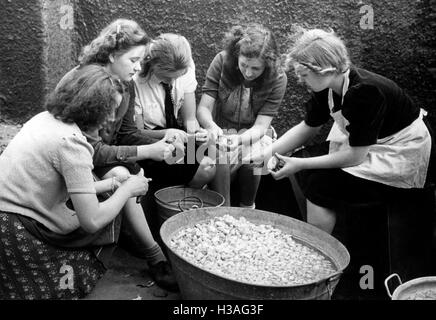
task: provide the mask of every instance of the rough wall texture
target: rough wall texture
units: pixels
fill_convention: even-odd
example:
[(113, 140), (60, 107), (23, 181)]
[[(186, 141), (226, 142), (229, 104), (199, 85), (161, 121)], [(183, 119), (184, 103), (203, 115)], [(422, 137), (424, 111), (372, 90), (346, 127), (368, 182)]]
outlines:
[(45, 42), (43, 54), (43, 63), (42, 68), (45, 78), (44, 88), (47, 95), (56, 85), (62, 76), (72, 68), (76, 63), (76, 50), (77, 42), (75, 41), (74, 20), (74, 3), (70, 0), (43, 0), (43, 5), (42, 18), (44, 25)]
[[(435, 77), (431, 70), (436, 67), (435, 54), (435, 20), (436, 0), (422, 0), (412, 1), (404, 0), (359, 1), (355, 0), (338, 1), (326, 0), (188, 0), (150, 0), (146, 1), (126, 0), (117, 1), (89, 0), (68, 0), (74, 8), (74, 32), (67, 36), (58, 36), (57, 43), (73, 41), (50, 50), (45, 60), (50, 60), (51, 71), (44, 85), (50, 90), (76, 58), (81, 47), (95, 37), (100, 30), (112, 20), (121, 17), (137, 20), (152, 37), (163, 32), (176, 32), (185, 35), (192, 44), (194, 59), (196, 63), (198, 81), (201, 87), (208, 66), (214, 56), (221, 48), (220, 43), (224, 33), (231, 25), (247, 22), (259, 22), (271, 28), (276, 35), (283, 51), (286, 47), (287, 37), (293, 23), (308, 27), (331, 27), (346, 40), (352, 59), (355, 64), (383, 74), (398, 82), (415, 100), (429, 109), (432, 119), (436, 110), (436, 93)], [(291, 126), (301, 121), (304, 112), (301, 107), (308, 93), (295, 82), (295, 78), (290, 71), (288, 89), (279, 115), (274, 122), (280, 134)], [(374, 29), (362, 29), (362, 21), (368, 12), (361, 10), (364, 5), (371, 5), (374, 11)], [(15, 4), (13, 13), (17, 18), (24, 19), (18, 11), (19, 6)], [(32, 47), (33, 56), (37, 56), (39, 47)], [(0, 57), (1, 66), (5, 65), (4, 57)], [(28, 103), (28, 97), (23, 96), (21, 101)], [(60, 49), (63, 59), (59, 59)], [(16, 115), (9, 110), (11, 117)], [(27, 108), (27, 112), (36, 111)], [(25, 22), (33, 27), (33, 23)]]
[(16, 120), (25, 120), (36, 112), (44, 96), (43, 87), (44, 79), (44, 75), (41, 71), (41, 67), (43, 63), (42, 54), (44, 47), (44, 38), (43, 25), (41, 17), (41, 1), (9, 0), (0, 0), (0, 46), (1, 50), (0, 61), (0, 118), (12, 118)]

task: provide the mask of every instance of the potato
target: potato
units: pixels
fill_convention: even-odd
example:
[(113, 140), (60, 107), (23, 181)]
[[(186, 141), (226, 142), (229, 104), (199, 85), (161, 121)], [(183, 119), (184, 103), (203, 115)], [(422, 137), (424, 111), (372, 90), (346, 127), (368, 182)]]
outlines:
[(205, 270), (242, 282), (259, 285), (274, 285), (287, 286), (304, 284), (324, 279), (336, 271), (334, 265), (324, 256), (314, 249), (294, 240), (291, 235), (285, 233), (280, 230), (269, 225), (255, 225), (243, 217), (237, 219), (229, 215), (224, 215), (182, 230), (171, 239), (170, 245), (174, 251), (193, 264)]

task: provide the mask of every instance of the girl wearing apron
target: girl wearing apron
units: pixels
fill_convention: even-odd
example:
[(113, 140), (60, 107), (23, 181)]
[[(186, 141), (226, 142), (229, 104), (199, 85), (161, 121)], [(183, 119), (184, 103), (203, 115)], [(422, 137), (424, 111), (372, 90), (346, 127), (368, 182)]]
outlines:
[[(388, 193), (399, 189), (423, 188), (429, 181), (430, 175), (429, 170), (430, 154), (432, 150), (432, 140), (429, 129), (423, 119), (427, 113), (415, 105), (396, 83), (380, 75), (351, 66), (347, 50), (343, 43), (335, 34), (316, 29), (306, 31), (297, 39), (288, 56), (289, 62), (293, 64), (297, 77), (308, 86), (312, 92), (312, 97), (306, 104), (306, 115), (304, 120), (286, 133), (269, 148), (265, 150), (262, 156), (266, 158), (274, 154), (280, 159), (283, 166), (280, 170), (271, 173), (276, 180), (295, 175), (307, 201), (307, 221), (325, 231), (331, 233), (336, 223), (336, 210), (346, 204), (382, 201)], [(303, 148), (289, 157), (279, 155), (301, 147), (317, 134), (322, 126), (332, 117), (334, 122), (326, 142), (322, 144)]]

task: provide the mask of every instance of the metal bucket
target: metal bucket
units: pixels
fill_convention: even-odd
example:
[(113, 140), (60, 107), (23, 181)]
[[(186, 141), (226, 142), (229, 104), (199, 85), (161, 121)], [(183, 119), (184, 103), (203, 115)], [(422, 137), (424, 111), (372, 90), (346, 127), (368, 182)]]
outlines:
[[(160, 233), (167, 250), (183, 299), (190, 300), (223, 300), (244, 299), (267, 300), (271, 299), (278, 300), (326, 300), (330, 299), (343, 271), (349, 263), (350, 257), (346, 248), (335, 238), (313, 226), (298, 220), (282, 215), (270, 212), (252, 209), (228, 207), (221, 207), (217, 208), (206, 208), (187, 211), (172, 217), (165, 222), (160, 229)], [(214, 217), (226, 215), (226, 213), (236, 218), (243, 217), (255, 224), (268, 224), (289, 234), (293, 235), (295, 239), (319, 251), (332, 261), (337, 271), (324, 279), (303, 285), (287, 286), (269, 286), (248, 284), (227, 278), (202, 269), (192, 264), (173, 251), (169, 245), (173, 236), (186, 227), (191, 227), (198, 223), (204, 222)]]
[(196, 189), (183, 186), (173, 186), (156, 191), (154, 196), (157, 206), (157, 210), (161, 223), (176, 214), (184, 211), (206, 207), (219, 207), (223, 205), (225, 200), (222, 195), (214, 191), (206, 189)]
[[(388, 294), (392, 300), (416, 300), (416, 296), (430, 290), (434, 293), (436, 300), (436, 276), (424, 277), (419, 278), (411, 280), (403, 284), (402, 281), (398, 274), (395, 273), (386, 278), (385, 282), (385, 286)], [(400, 284), (394, 291), (392, 295), (389, 287), (389, 283), (395, 276)]]

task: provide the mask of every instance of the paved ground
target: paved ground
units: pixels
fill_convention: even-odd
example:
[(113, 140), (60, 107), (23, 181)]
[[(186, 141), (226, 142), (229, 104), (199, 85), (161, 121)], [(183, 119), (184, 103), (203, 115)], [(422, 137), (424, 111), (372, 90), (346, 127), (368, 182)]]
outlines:
[(181, 299), (180, 294), (168, 292), (158, 287), (151, 279), (147, 272), (142, 260), (133, 257), (119, 247), (114, 252), (113, 258), (108, 268), (110, 268), (99, 282), (93, 292), (84, 300), (173, 300)]

